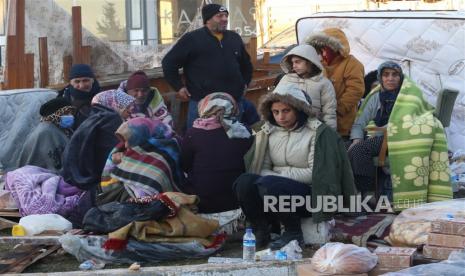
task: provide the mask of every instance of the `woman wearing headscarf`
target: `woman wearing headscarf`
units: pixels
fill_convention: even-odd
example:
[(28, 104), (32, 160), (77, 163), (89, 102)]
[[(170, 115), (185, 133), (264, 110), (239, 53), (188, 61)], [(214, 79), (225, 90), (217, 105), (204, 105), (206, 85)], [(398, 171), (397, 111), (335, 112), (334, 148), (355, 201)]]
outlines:
[(185, 185), (185, 192), (200, 196), (199, 211), (203, 213), (216, 213), (239, 208), (232, 186), (234, 181), (245, 169), (243, 157), (250, 147), (253, 140), (247, 128), (235, 120), (239, 112), (236, 101), (229, 94), (217, 92), (207, 95), (198, 103), (199, 118), (194, 121), (193, 128), (188, 129), (182, 142), (182, 150), (181, 161), (183, 170), (187, 173), (187, 181)]
[(164, 123), (173, 126), (173, 120), (161, 94), (157, 88), (150, 85), (150, 80), (144, 72), (139, 70), (135, 72), (126, 80), (120, 83), (118, 90), (126, 93), (136, 98), (131, 118), (142, 117), (150, 118), (156, 120), (160, 120)]
[(133, 118), (122, 124), (117, 130), (115, 134), (119, 138), (120, 142), (112, 151), (109, 156), (102, 175), (102, 180), (100, 184), (101, 192), (98, 201), (98, 205), (114, 201), (125, 201), (129, 198), (139, 198), (143, 197), (171, 191), (179, 191), (178, 185), (182, 182), (182, 173), (179, 163), (180, 149), (177, 137), (169, 125), (165, 124), (160, 120), (149, 118)]
[[(269, 232), (270, 221), (278, 220), (283, 225), (285, 230), (281, 237), (269, 245), (273, 249), (278, 249), (285, 245), (292, 240), (296, 240), (303, 245), (303, 234), (301, 228), (301, 218), (311, 216), (314, 222), (318, 223), (332, 219), (334, 213), (315, 208), (317, 200), (324, 200), (323, 196), (344, 196), (344, 201), (348, 200), (350, 196), (355, 194), (355, 189), (349, 163), (343, 142), (340, 136), (332, 129), (318, 120), (312, 111), (310, 98), (306, 93), (293, 84), (279, 84), (272, 93), (266, 95), (259, 109), (265, 123), (260, 131), (256, 133), (254, 148), (247, 155), (252, 159), (247, 168), (248, 173), (241, 175), (236, 181), (233, 188), (237, 196), (240, 205), (247, 219), (251, 224), (257, 239), (258, 246), (265, 246), (270, 237)], [(280, 205), (274, 205), (275, 209), (265, 208), (265, 199), (268, 195), (279, 201), (281, 197), (287, 197), (296, 196), (307, 199), (311, 199), (311, 206), (316, 209), (312, 214), (306, 206), (298, 206), (292, 211), (280, 209)]]
[(84, 190), (94, 189), (98, 185), (108, 155), (118, 142), (114, 134), (118, 127), (129, 117), (135, 98), (123, 92), (111, 90), (99, 93), (92, 100), (92, 109), (89, 116), (79, 127), (72, 136), (70, 141), (64, 152), (64, 161), (61, 173), (65, 181)]
[(23, 146), (18, 163), (17, 167), (22, 167), (26, 165), (32, 165), (57, 172), (62, 168), (62, 154), (70, 138), (74, 121), (74, 116), (75, 109), (68, 100), (61, 98), (55, 98), (43, 104), (40, 109), (41, 121), (31, 134), (27, 138)]
[(376, 169), (373, 163), (373, 157), (378, 156), (380, 151), (384, 136), (380, 135), (372, 136), (365, 139), (364, 131), (367, 125), (373, 120), (376, 126), (381, 127), (386, 126), (400, 90), (404, 77), (401, 67), (396, 63), (391, 61), (387, 61), (378, 66), (377, 72), (377, 79), (380, 84), (377, 89), (371, 92), (363, 104), (360, 112), (351, 130), (351, 134), (350, 138), (352, 142), (349, 148), (349, 156), (354, 174), (355, 182), (358, 189), (363, 193), (369, 190), (374, 190), (375, 176)]

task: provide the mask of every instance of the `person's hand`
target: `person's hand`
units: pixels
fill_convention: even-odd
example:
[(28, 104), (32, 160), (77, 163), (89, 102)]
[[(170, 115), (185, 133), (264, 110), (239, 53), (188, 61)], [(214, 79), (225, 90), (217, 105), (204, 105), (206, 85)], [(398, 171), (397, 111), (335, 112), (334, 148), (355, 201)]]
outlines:
[(122, 163), (121, 162), (123, 154), (122, 152), (116, 152), (114, 153), (113, 153), (111, 158), (113, 163), (116, 164)]
[(177, 93), (176, 97), (181, 100), (181, 101), (186, 102), (190, 100), (191, 95), (187, 89), (186, 87), (182, 87)]
[(363, 139), (353, 139), (352, 144), (350, 145), (348, 150), (350, 151), (353, 147), (355, 145), (361, 142)]

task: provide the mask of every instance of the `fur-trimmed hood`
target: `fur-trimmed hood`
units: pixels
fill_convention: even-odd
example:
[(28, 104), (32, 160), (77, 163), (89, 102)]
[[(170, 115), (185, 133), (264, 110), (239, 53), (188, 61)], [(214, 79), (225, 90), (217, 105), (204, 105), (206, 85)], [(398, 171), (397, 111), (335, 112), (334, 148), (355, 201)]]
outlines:
[(292, 72), (292, 64), (290, 58), (293, 56), (298, 56), (307, 60), (314, 64), (321, 71), (320, 74), (324, 69), (324, 68), (320, 60), (320, 58), (317, 52), (313, 46), (305, 44), (301, 45), (299, 45), (295, 47), (285, 55), (282, 59), (280, 63), (282, 70), (286, 73)]
[(325, 46), (329, 47), (333, 50), (337, 52), (344, 57), (348, 57), (350, 53), (350, 48), (348, 40), (344, 32), (337, 28), (328, 28), (319, 33), (314, 33), (316, 34), (311, 35), (306, 39), (306, 43), (312, 46), (317, 49), (319, 49)]
[(265, 120), (269, 122), (273, 116), (271, 110), (271, 105), (275, 102), (281, 102), (290, 106), (294, 108), (299, 111), (302, 111), (310, 117), (314, 117), (311, 106), (312, 105), (311, 100), (307, 93), (300, 89), (294, 84), (281, 84), (280, 82), (273, 92), (266, 94), (263, 98), (261, 103), (259, 107), (259, 111), (261, 115)]

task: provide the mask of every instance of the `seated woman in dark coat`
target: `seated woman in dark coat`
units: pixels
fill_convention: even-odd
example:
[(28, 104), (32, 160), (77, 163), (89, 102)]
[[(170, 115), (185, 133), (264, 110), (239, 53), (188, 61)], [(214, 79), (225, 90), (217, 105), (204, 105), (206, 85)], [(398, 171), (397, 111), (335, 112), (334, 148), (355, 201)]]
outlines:
[(17, 167), (22, 167), (26, 165), (32, 165), (47, 169), (54, 171), (60, 170), (62, 166), (62, 155), (72, 133), (75, 109), (68, 100), (61, 98), (55, 98), (43, 104), (40, 109), (41, 121), (39, 124), (27, 138), (22, 149)]
[(84, 190), (95, 190), (99, 182), (108, 155), (119, 140), (113, 135), (120, 125), (129, 117), (135, 98), (123, 92), (112, 90), (97, 94), (92, 101), (92, 109), (90, 115), (79, 127), (72, 136), (70, 141), (64, 152), (63, 167), (61, 174), (67, 183), (78, 187)]
[(404, 76), (401, 67), (396, 62), (388, 61), (381, 64), (377, 71), (377, 79), (380, 84), (379, 88), (366, 100), (362, 106), (361, 110), (351, 129), (351, 138), (352, 142), (349, 148), (348, 152), (352, 167), (357, 188), (364, 194), (368, 191), (374, 190), (375, 176), (376, 169), (372, 159), (379, 154), (383, 140), (383, 136), (378, 134), (365, 139), (364, 131), (370, 121), (374, 120), (375, 125), (379, 127), (387, 126), (390, 115), (392, 111), (403, 82)]
[(232, 188), (233, 181), (245, 171), (243, 157), (250, 147), (253, 141), (249, 132), (241, 123), (234, 121), (234, 117), (238, 115), (238, 107), (235, 101), (228, 93), (214, 93), (207, 96), (199, 102), (198, 108), (200, 118), (194, 121), (193, 128), (188, 129), (182, 142), (182, 153), (181, 162), (183, 169), (187, 174), (186, 192), (200, 196), (199, 211), (203, 213), (214, 213), (237, 209), (239, 206)]

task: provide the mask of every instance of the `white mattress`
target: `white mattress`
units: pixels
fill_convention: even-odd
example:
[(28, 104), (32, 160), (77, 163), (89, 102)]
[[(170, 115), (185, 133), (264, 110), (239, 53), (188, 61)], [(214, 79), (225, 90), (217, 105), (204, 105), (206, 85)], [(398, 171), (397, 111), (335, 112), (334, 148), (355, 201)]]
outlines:
[(405, 73), (411, 77), (422, 89), (426, 98), (431, 104), (435, 105), (438, 92), (443, 88), (457, 89), (459, 93), (455, 104), (450, 127), (447, 128), (449, 148), (453, 151), (460, 149), (465, 149), (465, 12), (401, 12), (397, 11), (393, 12), (386, 11), (384, 12), (351, 12), (321, 13), (308, 17), (299, 19), (296, 24), (297, 40), (299, 44), (305, 43), (305, 39), (312, 33), (331, 27), (338, 27), (345, 32), (349, 40), (352, 54), (364, 64), (366, 73), (377, 68), (380, 63), (387, 60), (394, 60), (401, 64)]
[(22, 146), (29, 133), (35, 128), (39, 122), (40, 118), (39, 110), (41, 105), (47, 101), (57, 96), (56, 91), (47, 89), (37, 89), (24, 89), (0, 91), (0, 170), (7, 171), (14, 169), (17, 163)]

